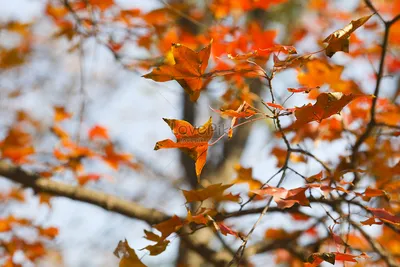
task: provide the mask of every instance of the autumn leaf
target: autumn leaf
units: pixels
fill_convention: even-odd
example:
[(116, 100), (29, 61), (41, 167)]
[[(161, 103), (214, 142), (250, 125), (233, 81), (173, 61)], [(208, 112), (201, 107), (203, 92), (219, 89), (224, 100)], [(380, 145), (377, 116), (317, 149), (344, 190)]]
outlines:
[(225, 224), (222, 222), (218, 222), (216, 223), (218, 227), (221, 234), (225, 236), (229, 235), (227, 234), (232, 235), (238, 237), (239, 235), (239, 233), (233, 230)]
[(165, 251), (166, 249), (166, 248), (170, 242), (169, 240), (160, 240), (160, 241), (153, 245), (149, 245), (142, 249), (145, 249), (149, 251), (152, 256), (158, 255)]
[(380, 221), (375, 221), (377, 220), (373, 217), (372, 217), (364, 221), (359, 222), (363, 225), (368, 225), (370, 226), (375, 224), (377, 225), (381, 225), (384, 223)]
[(321, 122), (322, 120), (340, 112), (346, 105), (356, 98), (362, 96), (360, 95), (349, 94), (347, 95), (340, 93), (321, 93), (317, 98), (317, 102), (313, 105), (309, 104), (300, 108), (296, 108), (295, 112), (295, 116), (297, 120), (292, 125), (287, 128), (290, 129), (297, 129), (310, 122), (315, 121)]
[(79, 185), (85, 185), (87, 182), (92, 181), (96, 181), (100, 179), (101, 175), (93, 173), (88, 174), (82, 175), (81, 175), (77, 177), (77, 178)]
[(310, 204), (304, 192), (310, 188), (308, 187), (301, 187), (289, 190), (283, 188), (279, 188), (268, 186), (264, 188), (259, 190), (253, 190), (254, 193), (263, 196), (267, 195), (268, 196), (272, 196), (274, 200), (277, 204), (279, 208), (284, 209), (289, 208), (297, 204), (304, 206), (309, 206)]
[(110, 167), (111, 167), (116, 170), (118, 170), (120, 164), (124, 164), (133, 169), (137, 169), (141, 166), (132, 162), (131, 160), (133, 156), (131, 154), (123, 153), (117, 153), (114, 148), (114, 146), (112, 143), (108, 143), (104, 148), (104, 153), (106, 154), (101, 157)]
[(232, 117), (231, 126), (228, 131), (228, 137), (231, 138), (233, 134), (233, 128), (237, 123), (237, 119), (242, 118), (247, 118), (252, 116), (256, 114), (257, 113), (251, 105), (249, 105), (245, 100), (238, 108), (237, 110), (232, 110), (230, 109), (226, 110), (222, 109), (218, 110), (215, 110), (211, 108), (213, 111), (218, 113), (222, 115), (223, 116), (227, 116)]
[(325, 49), (325, 52), (328, 57), (332, 57), (336, 52), (341, 51), (348, 53), (349, 51), (349, 39), (351, 34), (357, 29), (361, 26), (368, 21), (373, 14), (372, 15), (366, 16), (363, 17), (357, 20), (353, 20), (345, 27), (336, 31), (331, 34), (326, 38), (323, 41), (323, 43), (328, 43), (328, 45)]
[(307, 178), (306, 179), (307, 183), (313, 183), (317, 181), (318, 182), (320, 182), (323, 176), (323, 171), (320, 172)]
[(89, 1), (84, 1), (84, 3), (88, 3), (87, 2), (91, 5), (95, 7), (97, 7), (102, 11), (104, 11), (109, 8), (113, 5), (114, 5), (114, 0), (87, 0)]
[(385, 222), (398, 226), (400, 226), (400, 217), (395, 215), (384, 209), (380, 208), (368, 208), (370, 207), (366, 208), (372, 213), (374, 217), (379, 219), (384, 222)]
[(7, 158), (16, 163), (22, 163), (27, 162), (27, 157), (34, 154), (35, 150), (32, 144), (32, 138), (30, 134), (26, 132), (20, 127), (14, 127), (10, 128), (5, 139), (0, 142), (0, 149), (3, 158)]
[(46, 237), (50, 239), (54, 239), (58, 234), (59, 232), (58, 228), (55, 227), (43, 228), (40, 227), (39, 230), (39, 234)]
[(366, 258), (370, 257), (367, 254), (363, 253), (359, 255), (355, 255), (338, 252), (327, 252), (323, 253), (314, 253), (309, 256), (305, 265), (307, 267), (315, 267), (317, 266), (324, 261), (328, 262), (334, 265), (336, 261), (340, 261), (357, 262), (356, 258)]
[(173, 64), (167, 65), (163, 65), (152, 70), (152, 72), (145, 75), (143, 77), (159, 82), (163, 82), (172, 80), (176, 80), (184, 89), (189, 94), (192, 101), (196, 101), (198, 98), (203, 87), (204, 74), (207, 67), (211, 51), (211, 41), (210, 44), (198, 52), (196, 52), (181, 44), (173, 44), (171, 50), (173, 57)]
[(88, 133), (89, 139), (92, 140), (96, 139), (96, 138), (108, 140), (109, 138), (108, 132), (107, 129), (99, 125), (96, 125), (90, 129)]
[(208, 141), (212, 138), (213, 134), (212, 120), (210, 116), (210, 119), (202, 126), (198, 128), (194, 128), (191, 124), (187, 122), (182, 120), (168, 119), (163, 119), (169, 126), (173, 132), (177, 140), (176, 142), (169, 139), (163, 140), (156, 143), (154, 150), (164, 149), (169, 148), (178, 148), (185, 153), (191, 157), (195, 162), (196, 174), (199, 180), (199, 178), (202, 170), (205, 164), (207, 155), (207, 151), (209, 146)]
[(232, 195), (232, 193), (231, 193), (224, 195), (224, 191), (233, 185), (231, 184), (224, 185), (220, 183), (218, 184), (213, 184), (203, 189), (199, 189), (187, 191), (188, 190), (182, 190), (186, 200), (186, 203), (189, 203), (197, 201), (201, 202), (209, 198), (213, 198), (216, 201), (232, 201), (237, 202), (239, 198), (239, 195)]
[(308, 93), (312, 90), (321, 88), (318, 86), (316, 87), (309, 87), (293, 88), (287, 88), (288, 91), (292, 93)]
[(126, 239), (124, 240), (126, 241), (119, 241), (118, 245), (114, 251), (114, 255), (119, 258), (121, 258), (119, 265), (119, 267), (134, 267), (132, 266), (139, 267), (147, 267), (140, 260), (133, 249), (130, 247)]
[(67, 139), (69, 138), (69, 134), (60, 127), (57, 125), (53, 126), (51, 128), (52, 133), (58, 137), (60, 139)]
[(169, 219), (158, 224), (154, 226), (154, 228), (161, 232), (163, 238), (165, 238), (169, 236), (171, 234), (177, 231), (183, 226), (183, 222), (181, 220), (178, 216), (175, 215)]
[(233, 184), (242, 183), (247, 183), (249, 187), (249, 190), (256, 190), (262, 187), (263, 184), (258, 180), (253, 177), (252, 172), (252, 168), (245, 168), (242, 166), (238, 164), (234, 166), (237, 175), (236, 179), (232, 181)]
[(374, 197), (378, 197), (382, 196), (389, 200), (390, 198), (390, 196), (384, 190), (368, 187), (367, 188), (363, 193), (355, 193), (356, 195), (362, 197), (362, 198), (364, 201), (368, 201), (372, 198)]
[(280, 110), (284, 110), (290, 112), (292, 112), (296, 109), (292, 108), (286, 108), (279, 104), (270, 102), (266, 102), (264, 103), (270, 107), (275, 108)]
[(59, 122), (72, 117), (72, 115), (66, 111), (64, 107), (60, 106), (55, 106), (54, 109), (55, 114), (54, 116), (54, 120), (55, 122)]

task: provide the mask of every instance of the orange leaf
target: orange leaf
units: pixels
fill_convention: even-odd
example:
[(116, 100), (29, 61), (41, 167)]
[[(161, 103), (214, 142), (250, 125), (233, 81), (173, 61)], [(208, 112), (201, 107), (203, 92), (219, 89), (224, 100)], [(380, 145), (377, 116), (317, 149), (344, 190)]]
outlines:
[(213, 198), (217, 201), (238, 201), (239, 197), (238, 195), (234, 195), (230, 194), (226, 195), (223, 194), (226, 189), (232, 186), (232, 184), (223, 185), (221, 183), (217, 184), (213, 184), (203, 189), (192, 190), (188, 191), (186, 190), (182, 190), (183, 193), (185, 197), (187, 203), (198, 201), (201, 202), (209, 198)]
[(317, 174), (311, 176), (307, 178), (306, 179), (307, 182), (310, 183), (314, 183), (316, 181), (320, 182), (323, 176), (323, 171), (322, 171)]
[(279, 104), (268, 102), (266, 102), (267, 105), (274, 108), (281, 110), (285, 110), (291, 112), (292, 112), (296, 109), (290, 108), (286, 108)]
[(84, 175), (81, 175), (77, 177), (78, 182), (80, 185), (84, 185), (88, 182), (91, 181), (95, 181), (99, 180), (101, 176), (97, 174), (88, 174)]
[(229, 109), (230, 110), (224, 110), (222, 109), (218, 111), (211, 108), (213, 111), (226, 116), (233, 117), (231, 124), (231, 126), (228, 133), (228, 137), (231, 138), (233, 133), (233, 128), (237, 123), (237, 119), (240, 118), (245, 118), (250, 117), (256, 114), (257, 113), (245, 100), (239, 107), (237, 110), (233, 110)]
[(233, 230), (229, 227), (225, 225), (225, 224), (221, 222), (217, 222), (217, 224), (221, 233), (222, 234), (226, 236), (229, 234), (235, 236), (239, 236), (238, 232), (237, 232)]
[(319, 89), (320, 87), (318, 86), (314, 88), (307, 87), (295, 88), (287, 88), (288, 91), (294, 93), (308, 93), (312, 90), (315, 89)]
[(119, 166), (120, 163), (125, 164), (133, 168), (137, 168), (138, 166), (130, 161), (132, 159), (132, 155), (128, 154), (119, 153), (115, 152), (114, 147), (112, 143), (108, 143), (104, 148), (105, 155), (101, 157), (106, 163), (114, 169), (116, 170), (120, 167)]
[(162, 236), (161, 237), (165, 239), (166, 238), (171, 234), (177, 231), (183, 226), (183, 222), (181, 220), (178, 216), (174, 215), (173, 217), (169, 219), (154, 226), (154, 228), (161, 232)]
[(360, 95), (349, 94), (347, 95), (340, 93), (321, 93), (317, 98), (317, 102), (313, 105), (309, 104), (303, 107), (296, 108), (295, 112), (296, 120), (292, 125), (287, 128), (292, 129), (297, 129), (310, 122), (315, 121), (321, 122), (322, 120), (340, 112), (347, 104), (356, 98), (362, 96)]
[(207, 155), (208, 146), (208, 141), (212, 138), (213, 134), (212, 120), (210, 116), (210, 119), (202, 126), (198, 128), (194, 128), (191, 124), (187, 122), (182, 120), (168, 119), (163, 119), (169, 126), (173, 132), (177, 140), (176, 142), (169, 139), (163, 140), (156, 143), (154, 150), (169, 148), (178, 148), (191, 157), (195, 162), (196, 174), (199, 180), (199, 178), (202, 170), (205, 164)]
[(284, 209), (289, 208), (296, 204), (304, 206), (310, 206), (309, 201), (306, 196), (305, 191), (310, 187), (301, 187), (289, 190), (283, 188), (279, 188), (267, 186), (267, 187), (260, 190), (253, 190), (254, 193), (260, 195), (268, 195), (272, 196), (274, 200), (277, 204), (279, 208)]
[(60, 139), (68, 139), (69, 137), (68, 133), (66, 132), (60, 127), (56, 125), (52, 127), (51, 126), (51, 131)]
[(372, 217), (364, 221), (359, 222), (364, 225), (368, 225), (370, 226), (374, 224), (380, 225), (384, 224), (382, 223), (384, 222), (376, 221), (374, 217)]
[(24, 131), (19, 127), (10, 128), (6, 137), (0, 144), (0, 149), (2, 153), (2, 158), (7, 158), (11, 160), (15, 163), (21, 163), (26, 162), (26, 158), (30, 155), (34, 154), (35, 151), (32, 145), (32, 139), (30, 135)]
[(114, 0), (89, 0), (87, 1), (91, 4), (90, 5), (97, 7), (102, 11), (104, 11), (109, 8), (113, 5), (114, 5)]
[(252, 175), (252, 168), (245, 168), (240, 165), (235, 165), (235, 170), (237, 174), (237, 175), (236, 179), (231, 183), (247, 183), (249, 187), (249, 190), (255, 190), (261, 188), (263, 184), (258, 180), (254, 179)]
[(180, 44), (173, 44), (171, 50), (175, 64), (171, 65), (163, 65), (152, 70), (152, 72), (145, 75), (143, 77), (154, 80), (154, 81), (163, 82), (172, 80), (176, 80), (190, 96), (192, 101), (196, 101), (198, 98), (203, 87), (203, 76), (207, 67), (211, 51), (211, 41), (210, 44), (197, 53), (187, 47)]
[(382, 221), (399, 226), (400, 226), (400, 217), (392, 214), (384, 209), (374, 208), (368, 208), (370, 207), (366, 208), (373, 214), (373, 216), (381, 220)]
[(104, 139), (108, 140), (109, 138), (108, 132), (107, 129), (99, 125), (96, 125), (90, 129), (88, 135), (90, 140), (93, 140), (97, 138)]
[(58, 228), (52, 227), (48, 227), (50, 228), (39, 228), (39, 231), (40, 235), (45, 236), (51, 239), (53, 239), (57, 236), (59, 232)]
[(66, 112), (64, 107), (59, 106), (55, 106), (54, 109), (55, 114), (54, 116), (54, 120), (55, 122), (59, 122), (72, 117), (72, 115), (70, 113)]
[(114, 251), (114, 255), (121, 259), (119, 265), (119, 267), (133, 267), (131, 266), (140, 267), (147, 267), (140, 260), (133, 249), (130, 247), (126, 239), (124, 240), (126, 241), (119, 241), (118, 245)]

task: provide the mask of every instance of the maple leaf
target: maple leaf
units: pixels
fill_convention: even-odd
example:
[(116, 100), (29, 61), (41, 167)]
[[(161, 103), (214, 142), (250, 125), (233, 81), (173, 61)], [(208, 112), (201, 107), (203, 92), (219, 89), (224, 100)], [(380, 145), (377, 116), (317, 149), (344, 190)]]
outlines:
[(183, 222), (181, 220), (178, 216), (175, 215), (169, 219), (158, 224), (154, 226), (154, 228), (161, 232), (162, 236), (161, 237), (165, 239), (166, 238), (171, 234), (177, 231), (183, 226)]
[(203, 189), (192, 190), (188, 191), (186, 190), (182, 190), (183, 193), (187, 202), (186, 203), (194, 202), (197, 201), (201, 202), (209, 198), (212, 198), (217, 201), (238, 201), (239, 197), (239, 195), (232, 195), (232, 193), (230, 193), (226, 195), (223, 194), (226, 189), (232, 186), (232, 184), (223, 185), (221, 183), (217, 184), (213, 184)]
[(169, 139), (163, 140), (156, 143), (154, 150), (169, 148), (178, 148), (185, 153), (191, 157), (195, 162), (196, 174), (199, 180), (199, 178), (202, 170), (205, 164), (207, 155), (207, 151), (209, 146), (208, 141), (212, 138), (213, 134), (212, 120), (210, 116), (210, 119), (202, 126), (198, 128), (194, 128), (190, 123), (182, 120), (168, 119), (163, 119), (169, 126), (173, 132), (177, 140), (176, 142)]
[(340, 112), (346, 105), (356, 98), (362, 96), (360, 95), (348, 94), (348, 95), (340, 93), (322, 93), (317, 97), (317, 101), (314, 105), (310, 104), (296, 109), (295, 114), (297, 120), (292, 125), (287, 128), (290, 129), (297, 129), (310, 122), (315, 121), (321, 122), (322, 120)]
[(134, 250), (129, 245), (126, 239), (124, 240), (126, 241), (119, 241), (118, 245), (114, 251), (114, 255), (119, 258), (121, 258), (119, 265), (119, 267), (133, 267), (131, 266), (140, 267), (146, 267), (146, 265), (142, 263), (136, 254)]
[(310, 188), (308, 187), (301, 187), (289, 190), (283, 188), (279, 188), (268, 186), (264, 188), (259, 190), (253, 190), (254, 193), (260, 195), (267, 195), (272, 196), (274, 200), (277, 204), (279, 208), (284, 209), (289, 208), (296, 204), (304, 206), (309, 206), (310, 204), (304, 192)]
[(173, 56), (173, 61), (168, 65), (163, 65), (152, 70), (152, 72), (142, 76), (155, 81), (162, 82), (173, 80), (176, 80), (190, 96), (191, 101), (197, 101), (204, 84), (203, 82), (205, 70), (206, 70), (211, 52), (211, 40), (210, 44), (198, 52), (193, 51), (187, 47), (177, 43), (172, 44), (171, 52)]
[(102, 159), (111, 167), (116, 170), (118, 170), (119, 166), (119, 164), (124, 164), (128, 166), (133, 169), (138, 169), (139, 165), (132, 162), (131, 163), (132, 155), (130, 154), (122, 153), (118, 153), (114, 151), (114, 146), (112, 143), (108, 143), (104, 148), (105, 155), (102, 156)]
[(258, 180), (254, 178), (253, 177), (252, 172), (252, 168), (245, 168), (238, 164), (234, 167), (237, 174), (237, 178), (231, 182), (235, 184), (238, 183), (247, 183), (249, 187), (250, 190), (255, 190), (261, 188), (263, 184)]
[(257, 113), (251, 105), (249, 105), (245, 100), (238, 108), (237, 110), (232, 110), (230, 109), (226, 110), (222, 109), (218, 110), (215, 110), (211, 108), (213, 111), (225, 116), (233, 117), (231, 122), (231, 126), (228, 131), (228, 137), (231, 138), (233, 134), (233, 128), (237, 123), (237, 119), (240, 118), (248, 118), (256, 114), (258, 114)]
[(348, 53), (349, 51), (349, 39), (351, 34), (357, 29), (361, 26), (368, 21), (373, 14), (372, 15), (366, 16), (363, 17), (357, 20), (352, 20), (348, 25), (341, 29), (337, 30), (331, 34), (326, 38), (323, 41), (323, 43), (328, 43), (328, 45), (325, 50), (325, 52), (328, 57), (332, 57), (336, 52), (341, 51)]

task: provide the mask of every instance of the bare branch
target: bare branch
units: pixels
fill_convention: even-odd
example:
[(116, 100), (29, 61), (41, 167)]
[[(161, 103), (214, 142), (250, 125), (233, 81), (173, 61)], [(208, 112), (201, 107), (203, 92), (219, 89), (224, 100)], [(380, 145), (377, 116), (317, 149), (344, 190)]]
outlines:
[(119, 213), (128, 217), (144, 221), (151, 225), (164, 221), (171, 217), (155, 209), (145, 207), (138, 203), (121, 199), (115, 196), (82, 187), (70, 185), (65, 183), (41, 177), (36, 174), (28, 172), (3, 161), (0, 164), (0, 175), (7, 179), (20, 184), (25, 187), (34, 189), (35, 193), (46, 193), (56, 196), (65, 197), (70, 199), (92, 204), (108, 211)]

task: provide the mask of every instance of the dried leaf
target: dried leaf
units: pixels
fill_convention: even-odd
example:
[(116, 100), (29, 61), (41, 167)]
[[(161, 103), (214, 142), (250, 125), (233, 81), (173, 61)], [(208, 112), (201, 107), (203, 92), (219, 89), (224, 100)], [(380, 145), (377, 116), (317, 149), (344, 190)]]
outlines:
[(357, 29), (370, 19), (370, 18), (373, 14), (371, 15), (360, 18), (361, 19), (351, 21), (347, 26), (334, 32), (328, 36), (328, 37), (323, 40), (324, 43), (328, 43), (328, 45), (325, 50), (325, 52), (328, 57), (332, 57), (336, 52), (341, 51), (348, 53), (349, 51), (349, 39), (351, 34)]

